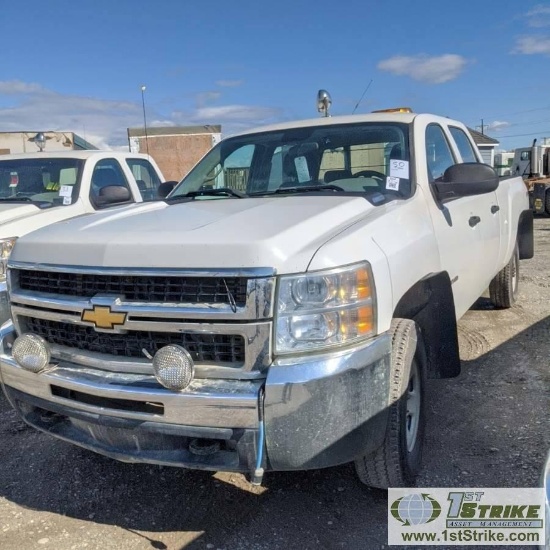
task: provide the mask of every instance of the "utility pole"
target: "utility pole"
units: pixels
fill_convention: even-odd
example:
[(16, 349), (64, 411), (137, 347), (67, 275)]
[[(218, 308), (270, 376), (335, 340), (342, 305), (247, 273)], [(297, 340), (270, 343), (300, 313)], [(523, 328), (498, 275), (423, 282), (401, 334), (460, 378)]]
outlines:
[(147, 155), (149, 155), (148, 143), (147, 126), (146, 115), (145, 106), (144, 93), (146, 89), (146, 85), (142, 85), (141, 88), (142, 101), (143, 113), (145, 136)]
[(482, 117), (481, 122), (481, 134), (484, 135), (484, 120)]

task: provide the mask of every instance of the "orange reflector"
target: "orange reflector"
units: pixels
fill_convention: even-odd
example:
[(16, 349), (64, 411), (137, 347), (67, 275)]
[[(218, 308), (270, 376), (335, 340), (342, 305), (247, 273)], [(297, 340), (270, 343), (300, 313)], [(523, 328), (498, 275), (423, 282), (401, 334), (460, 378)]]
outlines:
[(372, 296), (372, 290), (370, 284), (369, 272), (366, 268), (362, 268), (357, 271), (357, 299), (360, 300), (367, 299)]
[(398, 107), (396, 108), (392, 108), (372, 111), (372, 113), (413, 113), (413, 110), (409, 107)]
[(344, 310), (340, 311), (340, 333), (349, 339), (368, 334), (372, 332), (374, 328), (373, 310), (371, 306), (365, 306), (360, 308), (349, 310)]
[(358, 310), (358, 315), (357, 330), (359, 335), (363, 335), (368, 333), (373, 330), (373, 322), (372, 307), (363, 307)]

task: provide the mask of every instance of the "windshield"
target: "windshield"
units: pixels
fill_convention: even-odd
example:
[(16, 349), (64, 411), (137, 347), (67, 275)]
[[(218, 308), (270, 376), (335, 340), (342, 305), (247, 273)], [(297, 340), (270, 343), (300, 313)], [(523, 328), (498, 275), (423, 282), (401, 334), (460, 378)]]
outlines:
[(236, 196), (230, 190), (247, 196), (318, 191), (329, 193), (350, 193), (364, 195), (375, 204), (383, 203), (390, 199), (410, 197), (411, 191), (409, 164), (408, 124), (378, 122), (317, 126), (253, 134), (223, 140), (205, 156), (171, 193), (170, 199), (200, 192), (200, 198), (220, 198)]
[(78, 190), (83, 161), (71, 158), (31, 158), (0, 160), (0, 201), (21, 202), (35, 202), (50, 205), (70, 205), (78, 199)]

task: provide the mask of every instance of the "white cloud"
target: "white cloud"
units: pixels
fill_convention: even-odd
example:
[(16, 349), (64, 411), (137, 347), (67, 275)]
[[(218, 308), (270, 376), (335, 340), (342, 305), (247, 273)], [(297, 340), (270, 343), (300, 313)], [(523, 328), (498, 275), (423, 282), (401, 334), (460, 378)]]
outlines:
[(550, 55), (550, 37), (542, 37), (530, 36), (528, 37), (521, 37), (516, 40), (516, 45), (512, 52), (513, 53), (528, 55), (537, 54), (543, 54)]
[(510, 126), (510, 123), (506, 121), (501, 121), (495, 120), (485, 126), (486, 131), (490, 131), (497, 132)]
[(0, 94), (9, 95), (27, 94), (36, 93), (47, 92), (42, 86), (34, 83), (27, 83), (17, 80), (12, 80), (10, 81), (0, 81)]
[(525, 16), (527, 18), (527, 22), (529, 26), (537, 28), (548, 26), (550, 25), (550, 6), (540, 4), (535, 6), (530, 10), (529, 10)]
[[(119, 101), (73, 95), (65, 95), (45, 88), (38, 84), (18, 81), (0, 81), (0, 131), (61, 131), (74, 132), (99, 148), (118, 149), (127, 147), (127, 127), (143, 127), (143, 114), (141, 100), (131, 101)], [(208, 92), (203, 98), (203, 104), (199, 104), (194, 108), (166, 113), (158, 112), (152, 107), (146, 105), (148, 126), (157, 126), (221, 124), (225, 135), (253, 126), (277, 120), (281, 115), (280, 110), (267, 107), (240, 105), (210, 106), (206, 103), (220, 98), (220, 92)]]
[(440, 84), (457, 78), (467, 64), (467, 60), (462, 56), (455, 54), (445, 54), (440, 56), (429, 56), (425, 55), (409, 56), (394, 56), (378, 63), (377, 68), (400, 76), (408, 76), (418, 81), (434, 84)]
[(16, 81), (0, 81), (0, 96), (12, 96), (12, 104), (8, 107), (0, 107), (0, 131), (35, 131), (39, 130), (70, 131), (74, 132), (100, 148), (109, 148), (114, 145), (122, 145), (127, 143), (127, 127), (142, 125), (143, 116), (140, 103), (93, 98), (73, 95), (65, 95), (44, 88), (37, 84), (29, 84)]
[(253, 122), (260, 123), (273, 118), (279, 114), (278, 110), (273, 108), (241, 105), (228, 105), (226, 106), (198, 108), (192, 119), (199, 121), (212, 122), (218, 121), (223, 122)]
[(215, 84), (221, 87), (237, 87), (242, 85), (243, 84), (243, 80), (218, 80)]
[(210, 103), (214, 102), (220, 98), (222, 94), (218, 91), (204, 91), (206, 92), (201, 92), (196, 95), (196, 99), (198, 107), (202, 107)]

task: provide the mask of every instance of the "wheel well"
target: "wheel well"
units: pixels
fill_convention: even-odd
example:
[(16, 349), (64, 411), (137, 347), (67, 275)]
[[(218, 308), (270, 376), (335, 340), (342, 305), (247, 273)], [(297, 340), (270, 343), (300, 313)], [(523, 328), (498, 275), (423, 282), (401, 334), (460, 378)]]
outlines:
[(398, 303), (394, 312), (394, 318), (407, 318), (415, 321), (420, 330), (424, 346), (426, 371), (429, 378), (448, 378), (458, 376), (460, 372), (460, 363), (455, 310), (450, 278), (447, 272), (441, 272), (425, 278), (419, 281), (405, 293)]

